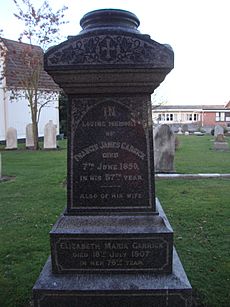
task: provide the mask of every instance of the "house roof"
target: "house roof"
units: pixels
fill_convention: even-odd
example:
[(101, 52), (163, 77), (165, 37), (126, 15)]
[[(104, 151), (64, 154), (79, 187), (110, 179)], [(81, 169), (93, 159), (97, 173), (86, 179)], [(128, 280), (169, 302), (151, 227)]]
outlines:
[(202, 109), (205, 110), (224, 110), (225, 109), (225, 105), (203, 105)]
[(3, 38), (1, 38), (3, 43), (6, 48), (5, 69), (6, 86), (12, 88), (23, 88), (23, 80), (28, 79), (32, 76), (33, 71), (38, 69), (34, 69), (34, 67), (37, 67), (36, 63), (40, 63), (42, 68), (39, 79), (38, 86), (39, 89), (48, 90), (59, 90), (58, 86), (48, 74), (43, 69), (43, 50), (38, 46), (28, 44)]
[(178, 110), (176, 109), (183, 110), (198, 109), (202, 109), (202, 105), (158, 105), (153, 107), (154, 109), (163, 110)]
[(219, 110), (225, 110), (230, 108), (230, 104), (229, 103), (225, 105), (159, 105), (153, 106), (153, 111), (157, 111), (157, 110), (162, 111), (166, 111), (166, 110), (170, 111), (184, 110), (191, 111), (200, 110), (198, 111), (207, 110), (212, 110), (210, 111)]

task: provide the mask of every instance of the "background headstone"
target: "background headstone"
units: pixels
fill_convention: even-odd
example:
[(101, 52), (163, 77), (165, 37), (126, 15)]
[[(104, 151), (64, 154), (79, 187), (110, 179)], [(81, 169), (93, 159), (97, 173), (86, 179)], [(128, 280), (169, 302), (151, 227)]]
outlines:
[(31, 123), (27, 125), (26, 128), (26, 148), (31, 149), (29, 148), (34, 148), (34, 144), (33, 131), (33, 126)]
[(215, 137), (215, 142), (225, 142), (225, 138), (223, 134), (217, 134), (216, 139)]
[(50, 121), (45, 125), (44, 132), (44, 149), (56, 149), (57, 147), (56, 138), (57, 128), (55, 124), (54, 125), (52, 120), (48, 120)]
[(175, 138), (175, 151), (177, 151), (180, 147), (180, 141), (178, 137), (176, 135)]
[(5, 149), (10, 150), (17, 149), (17, 130), (15, 128), (11, 127), (7, 129), (6, 138), (6, 145)]
[(215, 138), (214, 143), (214, 147), (213, 145), (214, 150), (221, 151), (228, 151), (229, 149), (229, 145), (224, 136), (224, 128), (222, 126), (218, 125), (216, 127), (215, 125), (214, 136)]
[(182, 130), (184, 133), (189, 131), (189, 129), (188, 124), (183, 124), (182, 126)]
[(176, 134), (183, 134), (182, 129), (180, 126), (178, 129), (178, 133)]
[(214, 135), (215, 139), (218, 135), (224, 135), (224, 128), (222, 126), (218, 125), (216, 125), (214, 129)]
[(160, 173), (168, 173), (173, 172), (175, 171), (174, 167), (175, 145), (175, 136), (173, 132), (169, 126), (165, 124), (159, 126), (154, 129), (154, 156), (155, 172)]

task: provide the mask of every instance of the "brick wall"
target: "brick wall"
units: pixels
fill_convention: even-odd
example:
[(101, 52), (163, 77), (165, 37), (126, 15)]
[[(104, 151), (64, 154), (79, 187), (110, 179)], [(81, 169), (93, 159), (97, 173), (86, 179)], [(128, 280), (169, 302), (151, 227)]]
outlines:
[(216, 112), (207, 112), (205, 111), (203, 115), (203, 126), (216, 126), (214, 125), (228, 126), (226, 125), (230, 123), (229, 122), (223, 121), (216, 121)]

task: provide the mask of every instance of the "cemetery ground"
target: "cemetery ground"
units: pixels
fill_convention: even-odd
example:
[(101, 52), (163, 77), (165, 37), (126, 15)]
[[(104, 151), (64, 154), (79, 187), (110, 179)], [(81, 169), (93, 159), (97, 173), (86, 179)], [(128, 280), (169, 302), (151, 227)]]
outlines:
[[(55, 151), (25, 151), (25, 144), (20, 144), (18, 151), (2, 151), (3, 176), (11, 176), (11, 180), (0, 183), (0, 292), (0, 307), (26, 307), (31, 306), (31, 290), (50, 252), (49, 241), (49, 231), (66, 205), (65, 179), (66, 175), (66, 141), (59, 141), (60, 149)], [(225, 307), (229, 306), (230, 296), (229, 290), (230, 278), (229, 220), (230, 214), (230, 194), (229, 189), (230, 179), (213, 178), (196, 180), (182, 179), (156, 180), (156, 192), (174, 230), (175, 245), (193, 289), (195, 306), (206, 306), (210, 307), (219, 306)], [(180, 147), (176, 152), (175, 164), (177, 173), (230, 173), (230, 152), (213, 151), (213, 136), (179, 136)]]

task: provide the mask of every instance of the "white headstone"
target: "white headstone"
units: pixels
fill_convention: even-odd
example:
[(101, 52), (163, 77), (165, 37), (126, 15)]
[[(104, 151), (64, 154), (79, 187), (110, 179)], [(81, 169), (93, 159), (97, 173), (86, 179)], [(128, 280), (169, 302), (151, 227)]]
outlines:
[(214, 134), (215, 138), (219, 135), (224, 135), (224, 128), (222, 126), (218, 125), (216, 125), (214, 130)]
[(48, 120), (50, 121), (45, 125), (44, 134), (44, 149), (55, 149), (57, 148), (56, 139), (57, 128), (56, 125), (53, 124), (52, 120)]
[(178, 133), (176, 134), (183, 134), (182, 129), (180, 126), (178, 129)]
[(154, 129), (154, 156), (155, 172), (162, 173), (167, 173), (174, 172), (174, 166), (175, 144), (175, 136), (173, 132), (169, 126), (165, 124), (159, 126)]
[(26, 128), (26, 148), (33, 148), (34, 146), (33, 130), (33, 126), (31, 123), (27, 125)]
[(7, 129), (6, 136), (6, 148), (4, 149), (17, 149), (17, 130), (15, 128), (11, 127)]
[(214, 149), (216, 150), (225, 151), (229, 151), (229, 147), (228, 142), (226, 142), (224, 135), (224, 128), (222, 126), (218, 125), (216, 127), (215, 125), (214, 136), (215, 137), (214, 144)]

